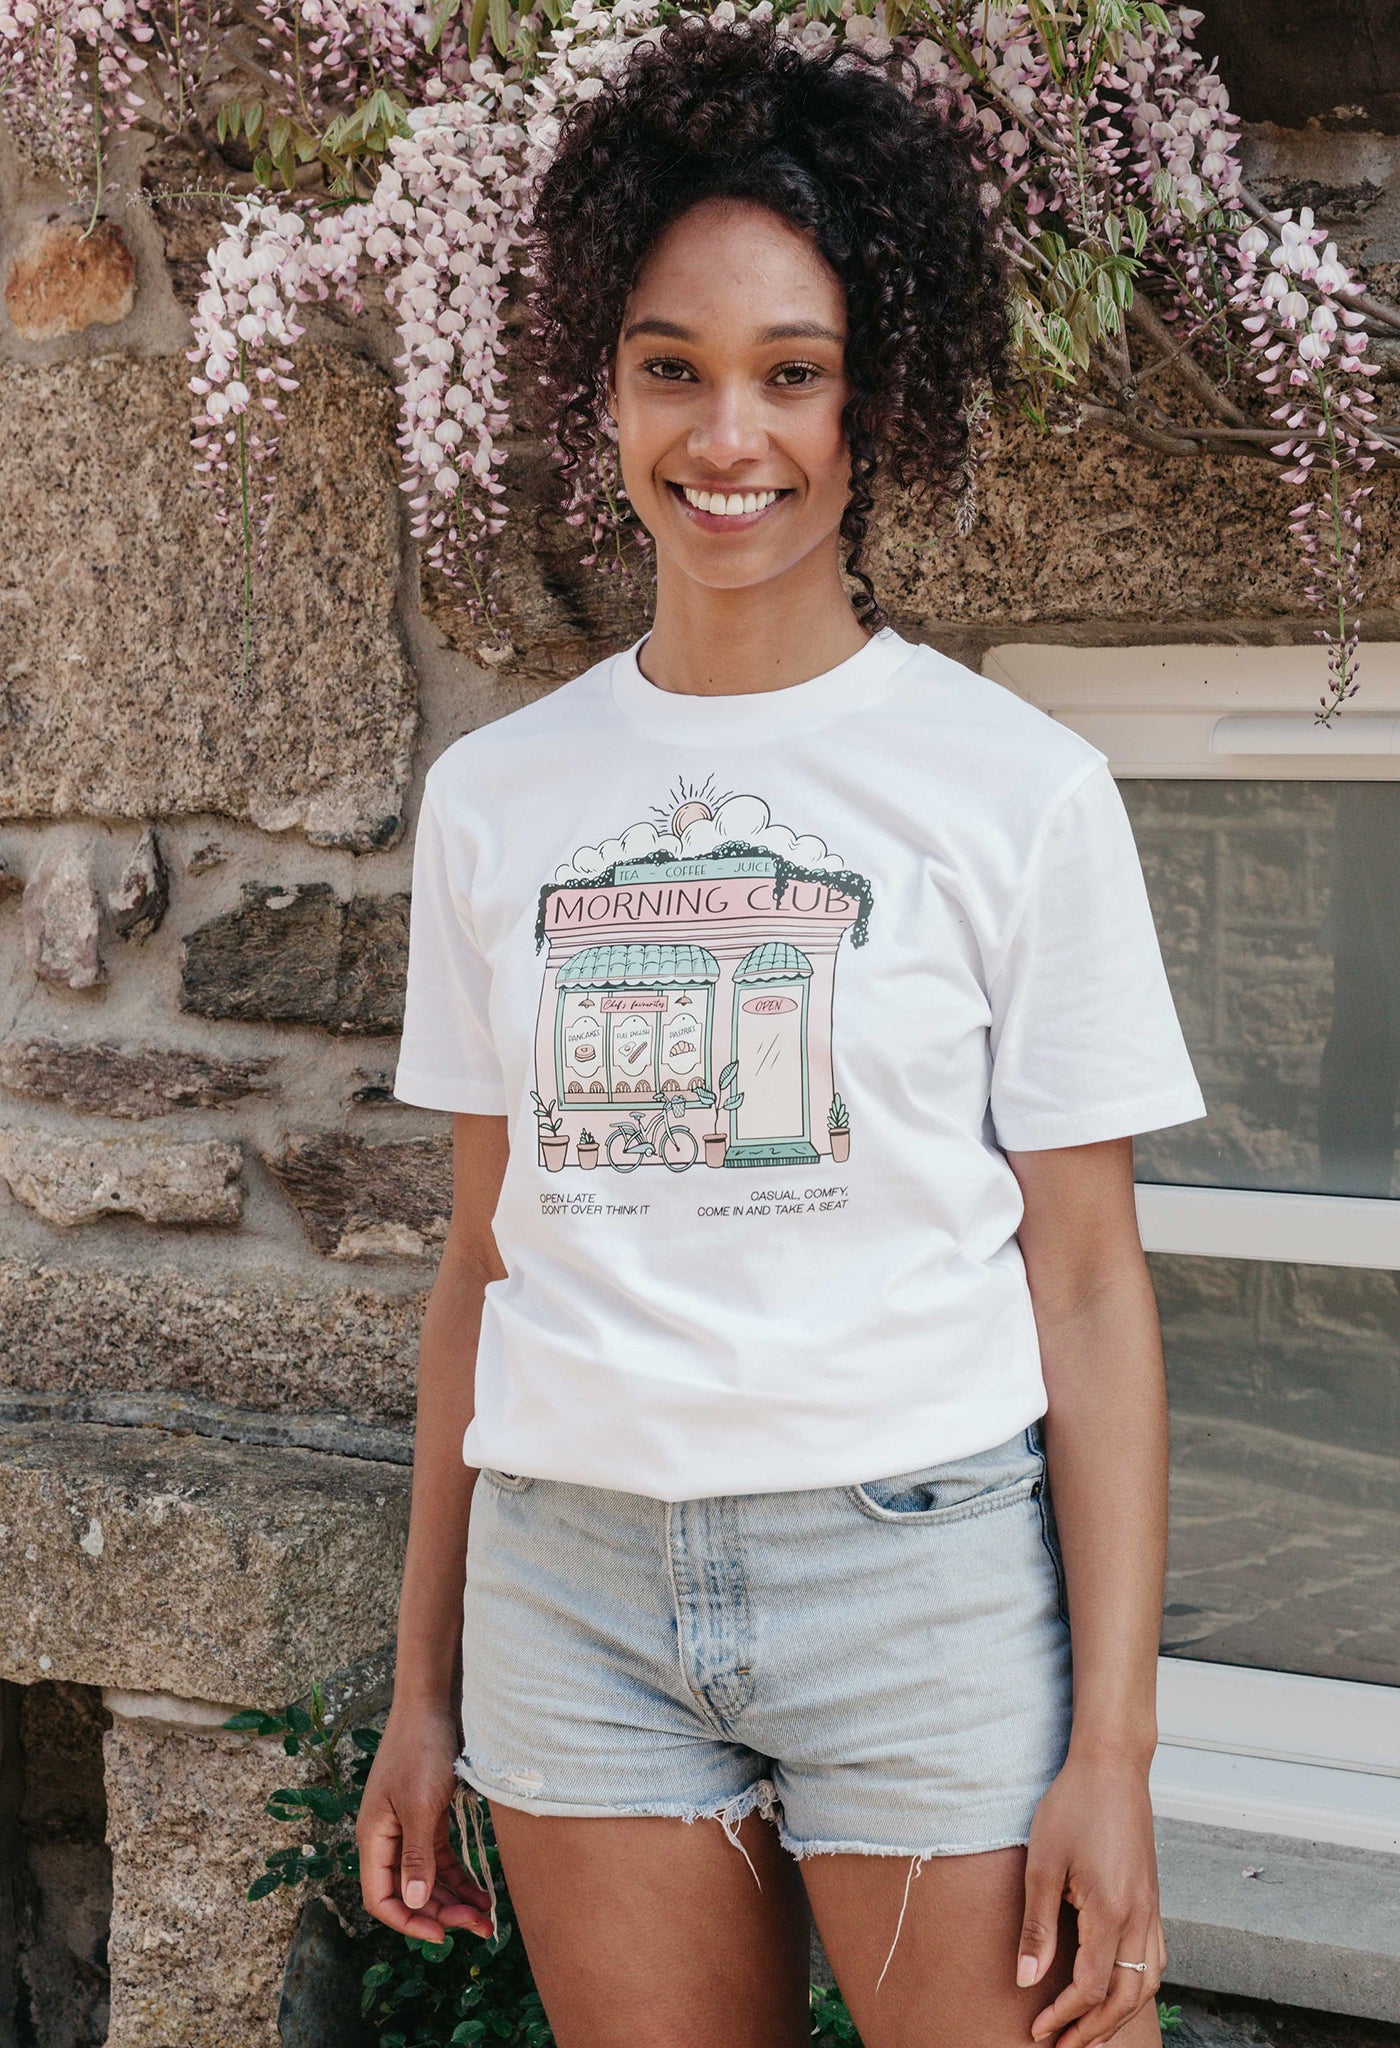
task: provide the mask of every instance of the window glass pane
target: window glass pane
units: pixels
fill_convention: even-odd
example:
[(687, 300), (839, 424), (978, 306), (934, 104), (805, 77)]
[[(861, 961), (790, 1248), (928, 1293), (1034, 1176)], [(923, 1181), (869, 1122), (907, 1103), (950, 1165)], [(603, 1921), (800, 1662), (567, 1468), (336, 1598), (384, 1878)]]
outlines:
[(1163, 1647), (1166, 1654), (1400, 1686), (1400, 1274), (1158, 1254), (1151, 1258), (1167, 1354), (1173, 1433), (1171, 1544)]
[(604, 1007), (609, 1011), (608, 1064), (611, 1096), (615, 1099), (631, 1095), (652, 1099), (656, 1096), (655, 1061), (657, 1036), (656, 1007), (640, 1008), (642, 1001), (657, 1007), (664, 1003), (664, 997), (641, 998), (629, 995), (605, 998)]
[(1123, 778), (1119, 786), (1132, 819), (1178, 1010), (1210, 1113), (1205, 1121), (1139, 1137), (1135, 1149), (1139, 1180), (1379, 1196), (1397, 1195), (1395, 1117), (1400, 1065), (1400, 783)]

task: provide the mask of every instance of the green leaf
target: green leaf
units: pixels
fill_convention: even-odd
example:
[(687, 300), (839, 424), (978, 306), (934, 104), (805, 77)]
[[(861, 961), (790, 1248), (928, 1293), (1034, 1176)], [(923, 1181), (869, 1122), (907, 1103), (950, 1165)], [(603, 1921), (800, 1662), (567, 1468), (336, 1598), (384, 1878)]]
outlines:
[(433, 7), (429, 20), (429, 25), (425, 40), (425, 46), (429, 52), (435, 51), (447, 24), (459, 11), (460, 0), (437, 0), (437, 4)]
[[(292, 1757), (298, 1756), (300, 1752), (300, 1743), (298, 1737), (293, 1733), (288, 1733), (283, 1740), (283, 1746), (285, 1753)], [(271, 166), (269, 161), (269, 175)]]
[[(229, 100), (219, 107), (216, 119), (216, 138), (221, 143), (238, 134), (241, 123), (241, 110), (237, 100)], [(223, 1726), (228, 1727), (234, 1724), (226, 1722)]]
[(230, 1717), (220, 1725), (223, 1730), (242, 1732), (255, 1732), (265, 1735), (281, 1732), (282, 1722), (258, 1710), (243, 1710)]
[(254, 101), (248, 106), (244, 115), (245, 132), (250, 145), (255, 145), (263, 127), (265, 108), (261, 101)]
[(282, 1888), (286, 1881), (280, 1871), (269, 1871), (258, 1877), (248, 1889), (246, 1896), (250, 1902), (263, 1898)]
[(509, 54), (511, 41), (509, 0), (488, 0), (488, 19), (492, 41), (498, 53), (504, 57)]
[(301, 1798), (303, 1808), (322, 1821), (332, 1823), (345, 1817), (346, 1803), (342, 1796), (327, 1787), (312, 1786), (302, 1789)]
[(468, 23), (467, 42), (469, 58), (474, 60), (479, 53), (482, 40), (486, 29), (489, 0), (474, 0)]
[(350, 1730), (352, 1745), (362, 1753), (371, 1757), (376, 1754), (382, 1739), (380, 1731), (363, 1727)]
[[(268, 123), (267, 138), (267, 148), (274, 160), (282, 156), (290, 139), (292, 125), (288, 116), (278, 114)], [(286, 1717), (288, 1726), (310, 1728), (310, 1720), (303, 1709), (293, 1706), (287, 1709)]]

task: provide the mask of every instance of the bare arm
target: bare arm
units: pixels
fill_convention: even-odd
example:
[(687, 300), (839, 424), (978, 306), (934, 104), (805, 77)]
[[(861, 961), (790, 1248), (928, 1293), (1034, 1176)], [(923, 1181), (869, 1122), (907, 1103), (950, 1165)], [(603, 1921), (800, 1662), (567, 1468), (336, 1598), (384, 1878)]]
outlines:
[[(1064, 1559), (1074, 1666), (1073, 1728), (1067, 1763), (1037, 1812), (1028, 1858), (1022, 1982), (1039, 1982), (1054, 1953), (1061, 1898), (1077, 1908), (1079, 1943), (1074, 1982), (1035, 2022), (1035, 2039), (1058, 2035), (1059, 2048), (1083, 2048), (1109, 2037), (1155, 1994), (1164, 1964), (1147, 1775), (1156, 1741), (1155, 1688), (1166, 1548), (1167, 1442), (1165, 1374), (1155, 1300), (1138, 1233), (1133, 1195), (1131, 1138), (1009, 1155), (1026, 1203), (1019, 1236), (1033, 1301), (1048, 1397), (1045, 1437), (1051, 1491)], [(1119, 1959), (1149, 1964), (1145, 1975), (1115, 1966)]]
[(474, 1411), (475, 1364), (485, 1286), (504, 1274), (491, 1227), (508, 1153), (505, 1117), (455, 1116), (453, 1217), (424, 1318), (420, 1345), (415, 1446), (409, 1534), (399, 1610), (394, 1703), (364, 1796), (358, 1826), (362, 1894), (368, 1911), (405, 1934), (436, 1942), (450, 1926), (490, 1932), (483, 1895), (465, 1879), (448, 1844), (447, 1825), (457, 1741), (456, 1689), (469, 1513), (476, 1473), (461, 1461), (462, 1437)]

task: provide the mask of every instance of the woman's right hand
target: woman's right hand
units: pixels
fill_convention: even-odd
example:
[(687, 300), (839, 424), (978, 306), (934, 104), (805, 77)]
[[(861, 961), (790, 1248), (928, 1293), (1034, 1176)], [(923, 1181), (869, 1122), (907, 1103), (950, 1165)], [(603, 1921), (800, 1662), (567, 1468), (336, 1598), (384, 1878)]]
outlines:
[(464, 1929), (485, 1937), (492, 1932), (487, 1894), (467, 1874), (449, 1842), (448, 1817), (455, 1787), (456, 1725), (450, 1713), (431, 1708), (396, 1705), (391, 1712), (364, 1791), (356, 1829), (363, 1903), (372, 1916), (407, 1936), (439, 1944), (449, 1929)]

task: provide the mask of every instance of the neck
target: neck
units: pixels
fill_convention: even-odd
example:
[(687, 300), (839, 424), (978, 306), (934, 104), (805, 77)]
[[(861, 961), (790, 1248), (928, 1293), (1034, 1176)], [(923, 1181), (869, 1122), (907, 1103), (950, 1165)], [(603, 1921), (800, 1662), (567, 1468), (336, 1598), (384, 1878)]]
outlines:
[(639, 658), (643, 675), (658, 687), (682, 695), (734, 695), (781, 689), (827, 672), (859, 651), (868, 641), (842, 584), (834, 548), (819, 561), (808, 558), (780, 576), (744, 589), (719, 590), (698, 584), (662, 555), (658, 557), (655, 619)]

